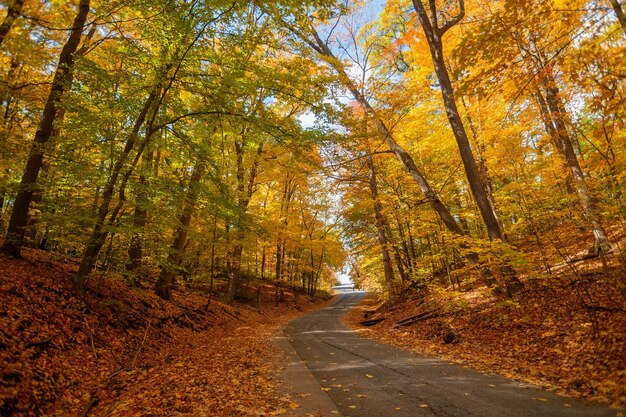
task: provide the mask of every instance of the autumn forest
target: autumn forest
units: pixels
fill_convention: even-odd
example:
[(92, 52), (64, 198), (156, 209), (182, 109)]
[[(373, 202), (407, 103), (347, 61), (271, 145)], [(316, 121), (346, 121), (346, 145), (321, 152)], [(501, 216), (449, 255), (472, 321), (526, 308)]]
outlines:
[[(626, 7), (621, 0), (353, 0), (250, 1), (206, 0), (1, 0), (0, 11), (0, 291), (5, 306), (0, 308), (0, 415), (53, 415), (149, 415), (127, 388), (111, 388), (112, 383), (155, 385), (141, 369), (154, 369), (160, 380), (180, 377), (162, 367), (177, 362), (164, 353), (171, 340), (193, 339), (217, 356), (215, 333), (251, 332), (244, 345), (223, 351), (215, 379), (241, 366), (243, 356), (254, 356), (250, 378), (265, 375), (263, 355), (273, 355), (267, 337), (301, 312), (320, 308), (333, 286), (349, 280), (369, 293), (363, 306), (346, 319), (346, 325), (369, 331), (373, 339), (457, 360), (554, 389), (623, 407), (626, 402), (626, 280)], [(251, 381), (248, 402), (266, 402), (259, 414), (231, 393), (210, 394), (220, 400), (187, 410), (191, 415), (277, 415), (297, 406)], [(72, 381), (49, 383), (78, 368), (76, 382), (99, 369), (110, 369), (71, 400)], [(67, 346), (75, 346), (92, 365), (69, 359)], [(178, 398), (172, 404), (161, 398), (154, 415), (168, 415)], [(45, 357), (65, 364), (52, 378)]]

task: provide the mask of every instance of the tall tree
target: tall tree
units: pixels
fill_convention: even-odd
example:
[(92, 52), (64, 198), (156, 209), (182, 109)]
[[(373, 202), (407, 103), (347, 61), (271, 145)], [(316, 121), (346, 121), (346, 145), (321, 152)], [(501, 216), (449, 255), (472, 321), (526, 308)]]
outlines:
[(11, 257), (19, 257), (23, 243), (27, 224), (29, 208), (32, 200), (33, 194), (42, 165), (46, 146), (53, 135), (54, 123), (59, 111), (59, 105), (63, 95), (70, 86), (69, 81), (71, 77), (75, 54), (78, 48), (90, 8), (90, 0), (80, 0), (69, 38), (62, 49), (52, 83), (52, 87), (44, 108), (41, 120), (34, 138), (22, 177), (17, 196), (14, 203), (8, 228), (4, 243), (0, 251)]
[(7, 35), (11, 29), (16, 19), (20, 16), (25, 0), (12, 0), (9, 4), (7, 14), (0, 25), (0, 44), (1, 46)]
[(418, 185), (424, 196), (430, 203), (449, 231), (462, 236), (463, 232), (450, 212), (418, 168), (413, 158), (397, 141), (383, 120), (347, 73), (342, 62), (338, 60), (326, 42), (322, 40), (316, 29), (309, 24), (310, 40), (307, 35), (290, 26), (291, 30), (295, 31), (302, 39), (335, 69), (341, 82), (361, 107), (366, 115), (372, 120), (379, 134), (393, 153), (404, 166)]
[(167, 259), (162, 267), (161, 272), (155, 286), (155, 291), (158, 296), (166, 300), (170, 300), (175, 274), (181, 267), (188, 236), (188, 232), (200, 191), (200, 182), (204, 173), (205, 169), (203, 162), (198, 161), (194, 167), (187, 186), (187, 192), (183, 200), (179, 222), (174, 231), (173, 241), (169, 249)]
[[(422, 0), (412, 0), (416, 12), (428, 44), (442, 96), (448, 120), (458, 146), (466, 175), (473, 196), (478, 207), (490, 240), (504, 240), (504, 235), (497, 217), (495, 208), (492, 204), (482, 179), (462, 120), (458, 110), (451, 80), (445, 64), (442, 39), (446, 32), (460, 22), (465, 17), (465, 7), (464, 0), (458, 0), (458, 13), (447, 20), (444, 15), (437, 7), (436, 0), (428, 0), (430, 16), (426, 10)], [(505, 277), (507, 290), (509, 294), (519, 291), (523, 286), (512, 267), (506, 263), (501, 269)]]
[(625, 33), (626, 35), (626, 16), (623, 9), (622, 10), (622, 5), (620, 5), (619, 0), (609, 0), (610, 3), (621, 26)]
[(459, 11), (455, 16), (443, 22), (439, 21), (445, 17), (437, 8), (436, 0), (429, 0), (430, 17), (428, 14), (422, 0), (413, 0), (414, 7), (427, 40), (435, 70), (439, 83), (447, 116), (458, 146), (472, 194), (478, 206), (490, 239), (505, 239), (482, 182), (476, 161), (472, 152), (468, 137), (457, 107), (452, 84), (444, 59), (442, 37), (447, 31), (461, 21), (465, 14), (464, 0), (458, 0)]
[(385, 278), (385, 283), (389, 298), (389, 302), (393, 305), (397, 299), (396, 295), (393, 270), (389, 253), (390, 246), (388, 233), (389, 227), (388, 222), (383, 212), (381, 203), (378, 194), (378, 187), (375, 167), (372, 154), (366, 156), (369, 173), (369, 186), (374, 207), (376, 222), (376, 226), (378, 234), (378, 239), (381, 250), (383, 266)]
[(235, 141), (236, 161), (237, 165), (236, 174), (236, 179), (237, 183), (236, 188), (237, 213), (235, 242), (231, 255), (231, 268), (229, 272), (229, 280), (227, 292), (225, 296), (225, 300), (228, 304), (232, 303), (236, 294), (241, 278), (241, 265), (243, 246), (245, 235), (245, 221), (250, 201), (255, 191), (255, 183), (257, 176), (260, 160), (263, 150), (263, 142), (258, 144), (252, 158), (251, 166), (247, 169), (244, 165), (244, 154), (249, 145), (246, 135), (245, 128), (239, 139)]

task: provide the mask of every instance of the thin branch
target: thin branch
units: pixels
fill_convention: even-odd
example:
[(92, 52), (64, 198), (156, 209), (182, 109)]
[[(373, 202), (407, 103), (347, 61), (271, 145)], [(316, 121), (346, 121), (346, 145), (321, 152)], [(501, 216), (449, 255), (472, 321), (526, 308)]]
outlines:
[(464, 0), (459, 0), (459, 13), (451, 19), (447, 21), (442, 27), (437, 29), (440, 37), (441, 37), (451, 28), (457, 24), (463, 19), (465, 15), (465, 11)]

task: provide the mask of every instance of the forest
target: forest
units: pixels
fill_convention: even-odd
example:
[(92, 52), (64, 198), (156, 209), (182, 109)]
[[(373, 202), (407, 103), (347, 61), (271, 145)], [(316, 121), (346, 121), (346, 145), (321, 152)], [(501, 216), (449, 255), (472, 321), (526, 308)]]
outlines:
[[(251, 1), (205, 0), (1, 0), (0, 7), (0, 244), (2, 300), (0, 349), (3, 362), (15, 361), (8, 346), (43, 342), (21, 339), (17, 317), (28, 316), (28, 273), (63, 284), (63, 299), (114, 306), (123, 293), (141, 294), (133, 302), (172, 307), (193, 322), (210, 303), (229, 321), (243, 304), (272, 306), (275, 317), (292, 314), (277, 309), (281, 302), (323, 296), (344, 276), (379, 298), (374, 318), (381, 321), (413, 313), (416, 298), (444, 306), (449, 318), (409, 322), (454, 342), (461, 334), (450, 315), (477, 317), (475, 308), (506, 316), (512, 329), (531, 329), (552, 311), (550, 333), (565, 322), (576, 335), (570, 357), (593, 351), (588, 372), (601, 374), (596, 386), (572, 377), (560, 386), (577, 386), (596, 399), (626, 405), (624, 354), (626, 342), (626, 195), (626, 6), (619, 0), (352, 0)], [(11, 391), (23, 380), (7, 370), (2, 381), (3, 416), (37, 401)], [(149, 333), (144, 322), (134, 336), (142, 347), (127, 348), (132, 369)], [(86, 325), (85, 351), (98, 357), (91, 325), (77, 314), (78, 326)], [(87, 413), (97, 405), (92, 394), (79, 401)], [(378, 338), (395, 339), (391, 329), (380, 326)], [(194, 301), (194, 313), (186, 312), (187, 293)], [(118, 305), (106, 314), (126, 314)]]

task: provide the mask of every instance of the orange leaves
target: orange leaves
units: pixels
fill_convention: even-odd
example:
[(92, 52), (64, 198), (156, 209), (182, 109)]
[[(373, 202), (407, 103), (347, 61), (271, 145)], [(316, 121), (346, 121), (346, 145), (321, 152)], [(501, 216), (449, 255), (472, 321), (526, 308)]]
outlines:
[[(74, 297), (71, 275), (76, 265), (55, 262), (46, 254), (25, 249), (26, 260), (11, 261), (0, 257), (3, 279), (0, 283), (0, 363), (0, 409), (9, 414), (20, 413), (79, 415), (89, 406), (89, 416), (108, 415), (140, 416), (169, 414), (244, 416), (271, 415), (290, 406), (288, 399), (280, 399), (276, 392), (273, 358), (277, 355), (269, 340), (281, 324), (298, 309), (310, 308), (312, 304), (302, 299), (298, 302), (291, 296), (289, 306), (273, 307), (263, 304), (263, 315), (250, 308), (230, 308), (215, 302), (205, 311), (206, 297), (195, 295), (175, 296), (175, 303), (164, 303), (149, 292), (129, 289), (121, 279), (99, 276), (94, 278), (94, 289), (82, 302)], [(271, 297), (272, 288), (266, 287), (264, 300)]]
[[(600, 317), (602, 329), (597, 340), (592, 338), (588, 312), (569, 285), (567, 276), (552, 276), (549, 283), (530, 281), (526, 292), (517, 299), (499, 303), (483, 289), (454, 294), (444, 291), (430, 291), (425, 296), (428, 301), (446, 304), (447, 313), (439, 319), (422, 321), (400, 330), (392, 329), (398, 320), (416, 313), (416, 300), (407, 301), (391, 311), (384, 313), (385, 321), (368, 329), (361, 334), (392, 344), (421, 352), (440, 355), (449, 360), (462, 362), (481, 371), (496, 372), (514, 380), (520, 380), (546, 387), (555, 388), (568, 395), (582, 396), (623, 406), (626, 400), (626, 376), (622, 366), (626, 359), (624, 331), (625, 314), (623, 300), (619, 311), (604, 312)], [(593, 282), (587, 289), (593, 293), (598, 304), (612, 303), (618, 298), (616, 290), (602, 287), (602, 282)], [(363, 319), (363, 310), (356, 309), (344, 321), (356, 329), (365, 329), (357, 323)], [(460, 335), (457, 343), (446, 344), (443, 336), (450, 331)]]

